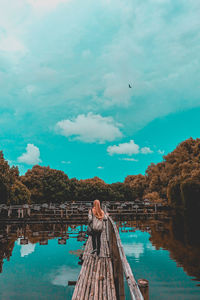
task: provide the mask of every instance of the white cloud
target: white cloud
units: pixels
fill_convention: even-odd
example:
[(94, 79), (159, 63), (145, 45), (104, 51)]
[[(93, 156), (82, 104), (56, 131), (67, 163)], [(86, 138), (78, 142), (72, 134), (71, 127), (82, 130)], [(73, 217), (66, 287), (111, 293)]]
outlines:
[(113, 73), (109, 73), (109, 74), (104, 75), (105, 86), (104, 95), (105, 106), (118, 105), (128, 105), (130, 100), (134, 90), (129, 88), (130, 78), (126, 78), (126, 76), (118, 75), (120, 74), (117, 75)]
[(62, 164), (71, 164), (71, 161), (61, 161)]
[(26, 53), (27, 49), (26, 48), (20, 40), (19, 41), (16, 37), (10, 36), (9, 36), (2, 38), (0, 41), (0, 51), (9, 52), (19, 52), (23, 54)]
[(110, 155), (117, 154), (128, 154), (126, 155), (138, 154), (139, 152), (139, 146), (136, 144), (135, 144), (134, 140), (130, 140), (130, 142), (128, 143), (122, 143), (117, 146), (118, 145), (109, 146), (107, 149), (107, 150)]
[(99, 169), (104, 169), (104, 167), (100, 166), (96, 167)]
[(56, 128), (59, 133), (67, 137), (72, 137), (77, 140), (84, 142), (92, 143), (96, 142), (100, 143), (104, 143), (107, 141), (112, 141), (118, 138), (122, 138), (122, 134), (118, 127), (122, 125), (115, 122), (112, 117), (103, 117), (98, 114), (94, 114), (90, 112), (86, 115), (82, 114), (77, 116), (74, 120), (62, 120), (56, 124)]
[(33, 94), (37, 89), (36, 87), (32, 85), (29, 85), (25, 87), (25, 91), (29, 94)]
[(132, 158), (122, 158), (122, 160), (129, 161), (137, 162), (139, 160)]
[(48, 10), (55, 9), (57, 6), (58, 5), (62, 3), (66, 3), (70, 1), (71, 0), (26, 0), (34, 9), (39, 10)]
[(32, 144), (27, 144), (26, 151), (27, 152), (23, 153), (19, 158), (18, 156), (18, 162), (23, 163), (30, 165), (32, 165), (37, 164), (41, 162), (40, 155), (40, 151), (38, 147)]
[(85, 58), (89, 58), (91, 56), (91, 52), (88, 48), (86, 51), (85, 49), (82, 53), (82, 57)]
[(162, 155), (163, 155), (165, 151), (164, 150), (160, 150), (159, 148), (158, 153)]
[[(7, 136), (12, 132), (22, 131), (24, 135), (31, 130), (32, 134), (39, 134), (53, 123), (88, 111), (103, 114), (108, 107), (113, 109), (107, 114), (117, 116), (117, 120), (126, 125), (124, 132), (133, 133), (142, 128), (154, 119), (174, 112), (186, 110), (200, 105), (199, 96), (199, 87), (200, 77), (199, 66), (200, 58), (199, 43), (200, 9), (199, 2), (194, 0), (182, 0), (177, 10), (176, 1), (136, 1), (131, 0), (71, 1), (66, 4), (61, 0), (8, 0), (3, 2), (0, 12), (0, 38), (1, 48), (8, 51), (1, 63), (0, 81), (1, 89), (0, 106), (6, 110), (17, 112), (20, 118), (5, 119), (5, 132)], [(28, 124), (21, 130), (20, 123), (27, 114), (31, 114), (36, 122)], [(49, 81), (49, 75), (42, 70), (48, 66), (56, 71)], [(47, 11), (55, 9), (43, 18), (38, 18), (37, 12), (42, 10)], [(28, 49), (25, 59), (20, 54), (24, 49)], [(129, 83), (133, 85), (132, 89), (127, 88)], [(114, 108), (121, 105), (122, 109)]]
[(140, 150), (142, 154), (149, 154), (154, 152), (148, 147), (142, 147), (144, 148), (140, 148), (142, 149)]
[[(153, 153), (153, 151), (148, 147), (144, 147), (140, 149), (139, 145), (138, 145), (133, 141), (135, 140), (130, 140), (130, 142), (126, 143), (122, 143), (118, 145), (109, 146), (107, 149), (107, 151), (110, 155), (117, 154), (123, 154), (130, 155), (142, 153), (140, 154), (146, 154)], [(134, 159), (128, 159), (124, 158), (124, 160), (130, 160), (134, 161)]]

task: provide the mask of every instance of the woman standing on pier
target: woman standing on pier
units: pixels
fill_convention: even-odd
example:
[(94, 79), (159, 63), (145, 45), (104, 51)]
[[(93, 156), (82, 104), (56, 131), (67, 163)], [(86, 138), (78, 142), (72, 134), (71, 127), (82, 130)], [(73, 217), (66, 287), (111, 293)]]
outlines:
[(101, 234), (103, 230), (103, 220), (107, 220), (107, 217), (103, 210), (101, 209), (100, 202), (99, 200), (94, 200), (93, 204), (93, 208), (89, 210), (88, 219), (89, 219), (89, 223), (91, 230), (92, 241), (93, 249), (92, 253), (93, 255), (96, 251), (97, 253), (98, 257), (100, 253), (101, 241)]

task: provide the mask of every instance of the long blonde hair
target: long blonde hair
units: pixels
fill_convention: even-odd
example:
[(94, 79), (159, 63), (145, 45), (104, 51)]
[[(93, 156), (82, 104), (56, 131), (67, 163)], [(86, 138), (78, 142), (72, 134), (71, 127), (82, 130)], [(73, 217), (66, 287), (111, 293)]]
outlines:
[(100, 201), (96, 199), (95, 201), (94, 199), (92, 211), (95, 217), (101, 220), (104, 218), (104, 212), (101, 208), (100, 203)]

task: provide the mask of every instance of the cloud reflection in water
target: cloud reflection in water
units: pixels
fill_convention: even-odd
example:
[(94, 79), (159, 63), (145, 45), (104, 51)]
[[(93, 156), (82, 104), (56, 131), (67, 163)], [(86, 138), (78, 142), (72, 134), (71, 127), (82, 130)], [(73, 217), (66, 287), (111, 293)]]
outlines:
[(50, 278), (51, 283), (54, 285), (66, 287), (68, 284), (68, 282), (69, 280), (76, 281), (78, 277), (79, 273), (80, 270), (78, 268), (76, 269), (70, 267), (64, 266), (62, 266), (56, 270), (55, 271), (51, 273)]
[(124, 245), (124, 250), (126, 255), (129, 256), (134, 256), (137, 262), (138, 261), (139, 261), (140, 256), (144, 253), (144, 245), (141, 243), (127, 243), (125, 244)]
[[(21, 245), (21, 247), (20, 251), (21, 257), (27, 256), (35, 251), (35, 248), (36, 244), (29, 243), (26, 245)], [(19, 246), (20, 244), (20, 240), (19, 238), (17, 242), (18, 244)]]

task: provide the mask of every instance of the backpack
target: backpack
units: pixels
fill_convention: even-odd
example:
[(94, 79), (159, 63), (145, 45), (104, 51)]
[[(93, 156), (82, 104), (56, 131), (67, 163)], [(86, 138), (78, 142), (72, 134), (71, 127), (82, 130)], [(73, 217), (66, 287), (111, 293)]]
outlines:
[(93, 231), (100, 232), (104, 231), (103, 230), (103, 219), (101, 220), (97, 218), (93, 215), (92, 227)]

